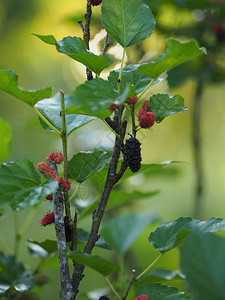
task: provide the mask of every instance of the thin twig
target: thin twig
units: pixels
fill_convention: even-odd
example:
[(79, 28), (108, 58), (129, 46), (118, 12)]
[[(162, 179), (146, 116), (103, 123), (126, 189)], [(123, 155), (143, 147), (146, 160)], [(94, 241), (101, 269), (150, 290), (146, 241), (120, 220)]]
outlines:
[[(90, 24), (92, 12), (91, 4), (90, 4), (89, 0), (87, 0), (86, 11), (84, 17), (85, 20), (83, 29), (83, 38), (85, 42), (85, 47), (88, 51), (90, 48), (89, 49), (90, 33)], [(86, 67), (87, 80), (92, 80), (93, 78), (92, 71), (87, 68)]]
[(105, 279), (107, 283), (112, 291), (116, 296), (118, 299), (123, 299), (121, 297), (117, 292), (108, 278), (109, 277), (105, 277)]
[(84, 33), (84, 29), (83, 25), (82, 20), (78, 20), (78, 24), (80, 25), (83, 35)]
[(136, 271), (134, 268), (132, 271), (132, 277), (130, 281), (129, 282), (128, 286), (124, 295), (122, 299), (124, 300), (126, 299), (131, 288), (133, 283), (136, 281)]
[(109, 44), (108, 40), (109, 36), (107, 32), (105, 39), (105, 41), (102, 53), (101, 52), (100, 56), (104, 56), (106, 51), (107, 51), (107, 49), (109, 45)]

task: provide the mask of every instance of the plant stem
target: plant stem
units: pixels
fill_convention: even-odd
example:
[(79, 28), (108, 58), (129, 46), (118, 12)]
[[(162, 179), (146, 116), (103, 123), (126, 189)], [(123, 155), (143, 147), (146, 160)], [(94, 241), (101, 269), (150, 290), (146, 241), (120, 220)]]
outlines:
[(162, 254), (161, 252), (158, 257), (146, 268), (143, 272), (136, 277), (136, 280), (138, 280), (146, 274), (155, 264), (160, 258), (161, 258)]
[(133, 137), (136, 137), (136, 131), (137, 133), (135, 122), (135, 106), (133, 105), (131, 105), (131, 111), (132, 125), (132, 129)]
[[(83, 38), (85, 42), (85, 47), (88, 51), (90, 48), (89, 49), (90, 33), (90, 24), (92, 12), (92, 10), (90, 2), (87, 0), (86, 11), (84, 17), (85, 20), (83, 30)], [(86, 67), (87, 80), (92, 80), (93, 78), (92, 71), (87, 68)]]
[(124, 47), (123, 50), (122, 58), (121, 62), (120, 71), (118, 79), (118, 92), (120, 95), (120, 88), (122, 76), (122, 73), (124, 61), (126, 49), (126, 47)]
[(39, 206), (40, 205), (36, 206), (33, 208), (32, 209), (28, 216), (27, 217), (21, 229), (18, 234), (19, 234), (19, 235), (21, 239), (27, 230), (34, 217), (37, 212), (37, 210)]
[(125, 300), (127, 297), (132, 286), (132, 285), (136, 280), (136, 271), (134, 270), (132, 270), (132, 277), (130, 281), (129, 282), (128, 286), (122, 299)]
[(203, 167), (202, 158), (201, 135), (201, 127), (200, 129), (201, 121), (201, 104), (203, 89), (203, 84), (201, 80), (198, 80), (196, 89), (195, 96), (193, 103), (193, 120), (192, 124), (193, 124), (192, 132), (193, 150), (194, 154), (195, 170), (196, 181), (195, 192), (195, 198), (193, 215), (195, 219), (200, 219), (202, 215), (203, 197)]
[(108, 128), (119, 138), (121, 138), (119, 134), (113, 130), (113, 128), (109, 125), (105, 119), (102, 119), (102, 120), (105, 124), (105, 126), (106, 124)]
[(105, 277), (105, 279), (107, 283), (111, 289), (114, 294), (115, 294), (118, 299), (122, 299), (122, 298), (116, 291), (112, 284), (108, 278), (109, 277)]
[(0, 244), (2, 248), (2, 250), (6, 253), (10, 253), (10, 250), (6, 243), (1, 235), (0, 236)]
[(39, 273), (43, 267), (44, 265), (50, 257), (50, 256), (49, 252), (45, 257), (43, 257), (33, 272), (33, 275), (35, 275)]
[(20, 243), (19, 228), (18, 212), (16, 211), (13, 212), (14, 216), (14, 227), (15, 237), (14, 252), (14, 257), (16, 258), (18, 256)]
[(55, 132), (60, 136), (61, 136), (61, 134), (48, 120), (37, 110), (35, 106), (33, 106), (34, 111), (35, 111), (38, 115), (46, 124), (47, 125)]
[[(54, 194), (53, 195), (54, 215), (54, 219), (57, 242), (57, 245), (59, 257), (60, 280), (61, 286), (61, 290), (60, 295), (62, 299), (69, 300), (74, 299), (74, 295), (70, 279), (69, 266), (68, 260), (66, 257), (62, 256), (61, 257), (61, 253), (66, 253), (67, 251), (67, 246), (65, 233), (64, 216), (64, 208), (62, 192), (59, 190)], [(59, 173), (58, 172), (56, 164), (52, 162), (50, 166), (57, 175)]]
[[(114, 149), (109, 168), (106, 181), (102, 195), (98, 205), (97, 210), (94, 210), (92, 216), (92, 224), (91, 229), (88, 240), (85, 247), (84, 252), (85, 253), (91, 254), (96, 242), (100, 238), (98, 233), (99, 229), (109, 197), (113, 187), (119, 177), (120, 179), (127, 168), (122, 169), (118, 177), (116, 172), (120, 154), (121, 152), (122, 143), (120, 138), (116, 137)], [(79, 292), (78, 288), (81, 281), (83, 277), (83, 273), (85, 266), (77, 262), (74, 266), (74, 270), (72, 278), (72, 283), (75, 293), (76, 296)], [(121, 133), (121, 137), (123, 141), (125, 134), (126, 130), (127, 122), (123, 122), (123, 127)]]
[(156, 79), (152, 79), (148, 85), (137, 98), (140, 99), (151, 86), (155, 80)]
[[(66, 122), (65, 111), (64, 94), (62, 90), (60, 90), (61, 109), (62, 123), (62, 128), (61, 135), (63, 150), (64, 171), (64, 179), (67, 180), (68, 180), (68, 165), (67, 146), (67, 131)], [(66, 216), (68, 217), (69, 223), (71, 220), (70, 204), (69, 200), (68, 191), (64, 191), (65, 209)]]

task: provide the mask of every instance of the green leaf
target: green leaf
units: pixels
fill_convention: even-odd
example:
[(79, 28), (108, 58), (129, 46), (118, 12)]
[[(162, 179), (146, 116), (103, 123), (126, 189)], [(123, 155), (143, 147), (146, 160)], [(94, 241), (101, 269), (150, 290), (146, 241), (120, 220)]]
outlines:
[(163, 224), (150, 234), (149, 238), (149, 242), (155, 247), (155, 249), (161, 252), (165, 252), (179, 245), (184, 241), (187, 236), (196, 226), (205, 232), (210, 232), (225, 231), (225, 221), (220, 218), (212, 218), (207, 221), (203, 221), (195, 220), (189, 217), (182, 217), (177, 219), (173, 222), (167, 224)]
[(114, 218), (104, 225), (101, 231), (101, 234), (107, 243), (112, 246), (112, 247), (117, 253), (122, 254), (126, 253), (135, 240), (140, 236), (146, 227), (148, 225), (156, 222), (157, 218), (156, 214), (151, 214), (144, 212), (145, 213), (133, 214), (127, 214)]
[(57, 42), (54, 37), (55, 36), (50, 35), (44, 36), (45, 35), (40, 35), (34, 34), (44, 42), (48, 44), (55, 45), (58, 52), (64, 54), (86, 66), (89, 69), (97, 74), (100, 74), (102, 70), (108, 67), (110, 63), (109, 62), (107, 58), (103, 56), (98, 56), (94, 54), (90, 51), (85, 49), (85, 41), (80, 38), (68, 36)]
[(189, 236), (181, 248), (181, 268), (186, 277), (190, 290), (195, 294), (199, 300), (210, 300), (215, 299), (220, 300), (225, 299), (225, 292), (224, 288), (225, 284), (225, 240), (218, 236), (216, 236), (210, 233), (204, 233), (200, 230), (195, 229)]
[(156, 22), (153, 16), (149, 7), (144, 4), (141, 0), (104, 0), (102, 3), (102, 12), (101, 17), (102, 23), (107, 32), (121, 45), (124, 47), (128, 47), (138, 42), (142, 41), (151, 36), (155, 27)]
[(186, 299), (191, 299), (191, 297), (186, 293), (182, 292), (175, 288), (160, 284), (161, 283), (149, 283), (139, 288), (136, 293), (136, 297), (140, 295), (148, 295), (150, 300), (173, 300), (177, 299), (181, 300)]
[(34, 284), (34, 279), (32, 275), (30, 275), (26, 272), (24, 267), (22, 263), (16, 260), (13, 256), (9, 255), (5, 255), (4, 253), (0, 252), (0, 270), (1, 268), (0, 277), (0, 286), (6, 290), (10, 287), (14, 287), (16, 290), (21, 292), (32, 288)]
[[(141, 92), (145, 89), (152, 79), (151, 77), (145, 75), (138, 72), (137, 71), (137, 70), (140, 65), (131, 65), (124, 67), (122, 73), (122, 78), (120, 87), (120, 91), (123, 93), (127, 85), (129, 84), (133, 86), (137, 95), (139, 93)], [(108, 79), (108, 80), (113, 87), (116, 93), (118, 89), (117, 85), (117, 80), (119, 76), (120, 69), (118, 69), (110, 72)], [(160, 77), (156, 79), (152, 85), (159, 83), (163, 79)]]
[(179, 41), (172, 39), (168, 39), (166, 43), (166, 52), (164, 55), (160, 55), (156, 60), (155, 62), (151, 62), (146, 64), (144, 64), (138, 68), (138, 72), (149, 76), (153, 78), (156, 78), (166, 71), (167, 71), (183, 63), (188, 60), (193, 58), (199, 55), (206, 54), (206, 50), (203, 48), (199, 48), (196, 42), (195, 41), (191, 41), (184, 43), (180, 43)]
[(11, 142), (12, 134), (10, 125), (7, 122), (3, 121), (0, 117), (0, 163), (4, 161), (4, 160), (10, 156), (11, 152)]
[(48, 194), (56, 192), (58, 188), (58, 184), (55, 180), (50, 180), (41, 185), (41, 178), (37, 171), (29, 160), (25, 159), (22, 159), (12, 162), (5, 163), (0, 166), (0, 205), (10, 205), (12, 209), (23, 209), (29, 206), (33, 206), (39, 203)]
[(71, 159), (68, 164), (69, 166), (69, 177), (77, 182), (82, 182), (95, 173), (100, 171), (108, 165), (111, 159), (112, 153), (111, 151), (106, 151), (94, 149), (96, 150), (89, 152), (80, 152), (74, 155)]
[(135, 190), (131, 192), (127, 192), (123, 190), (113, 190), (110, 195), (109, 200), (107, 204), (107, 209), (111, 208), (115, 208), (116, 206), (120, 206), (132, 201), (141, 199), (148, 199), (153, 196), (154, 196), (160, 192), (158, 190), (146, 192), (137, 191)]
[[(77, 240), (81, 243), (86, 243), (89, 237), (89, 232), (85, 231), (86, 230), (80, 229), (78, 227), (77, 232)], [(103, 238), (100, 237), (96, 243), (95, 242), (95, 246), (105, 249), (109, 250), (113, 250), (112, 249), (109, 245), (107, 245)]]
[(75, 261), (85, 265), (93, 269), (98, 272), (104, 276), (107, 276), (111, 274), (111, 273), (118, 272), (120, 269), (119, 265), (96, 255), (92, 255), (84, 253), (79, 250), (75, 250), (77, 251), (73, 251), (62, 255), (64, 256), (75, 260)]
[(31, 34), (37, 37), (42, 41), (47, 44), (54, 45), (57, 43), (57, 42), (54, 36), (52, 35), (41, 35), (33, 33)]
[(184, 100), (180, 95), (176, 95), (172, 97), (166, 94), (158, 94), (151, 96), (150, 100), (147, 106), (147, 110), (152, 112), (154, 113), (156, 122), (159, 123), (166, 117), (173, 114), (180, 113), (186, 110), (186, 108), (184, 105)]
[[(61, 106), (60, 98), (60, 94), (59, 93), (53, 97), (52, 98), (43, 100), (36, 103), (35, 107), (54, 127), (59, 131), (63, 130), (62, 129), (62, 117), (60, 116)], [(66, 115), (67, 134), (69, 135), (71, 133), (75, 130), (95, 119), (95, 117), (91, 117), (86, 115), (74, 114), (72, 115)], [(65, 107), (67, 107), (71, 105), (71, 100), (70, 96), (65, 96)], [(51, 128), (46, 125), (46, 123), (40, 119), (41, 124), (44, 129), (49, 131), (53, 131)]]
[(32, 107), (39, 101), (43, 99), (51, 97), (52, 92), (52, 88), (49, 87), (41, 90), (33, 91), (25, 91), (19, 88), (18, 85), (18, 75), (16, 74), (12, 71), (4, 70), (0, 70), (0, 90), (1, 90), (21, 100), (26, 103)]
[(109, 82), (102, 79), (95, 79), (90, 81), (86, 81), (85, 83), (78, 86), (75, 91), (71, 96), (71, 102), (72, 106), (66, 109), (66, 114), (76, 113), (80, 113), (98, 117), (104, 119), (112, 114), (112, 113), (108, 108), (110, 104), (115, 103), (116, 105), (120, 105), (124, 103), (126, 99), (129, 94), (129, 87), (126, 88), (123, 94), (119, 98)]
[(28, 248), (32, 255), (33, 256), (42, 257), (46, 257), (48, 253), (49, 254), (53, 254), (57, 252), (57, 242), (52, 240), (46, 239), (48, 240), (46, 240), (42, 242), (37, 241), (33, 240), (28, 240), (29, 244), (28, 243)]

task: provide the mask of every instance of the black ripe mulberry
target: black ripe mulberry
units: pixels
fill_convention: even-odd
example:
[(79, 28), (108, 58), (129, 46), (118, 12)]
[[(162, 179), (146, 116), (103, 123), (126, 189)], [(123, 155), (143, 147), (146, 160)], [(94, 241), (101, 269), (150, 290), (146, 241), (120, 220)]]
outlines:
[(127, 140), (126, 141), (123, 151), (124, 158), (127, 163), (127, 164), (133, 173), (138, 172), (141, 166), (141, 160), (142, 162), (141, 154), (141, 150), (140, 146), (141, 144), (136, 138), (132, 137)]
[(111, 299), (107, 297), (109, 296), (104, 295), (106, 296), (102, 296), (98, 299), (101, 300), (109, 300)]

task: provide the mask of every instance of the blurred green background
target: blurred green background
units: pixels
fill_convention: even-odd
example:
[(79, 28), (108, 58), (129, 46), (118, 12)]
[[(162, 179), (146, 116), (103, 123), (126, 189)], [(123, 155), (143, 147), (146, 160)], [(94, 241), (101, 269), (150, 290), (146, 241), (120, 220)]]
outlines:
[[(160, 193), (152, 198), (143, 200), (123, 209), (122, 211), (151, 210), (158, 213), (164, 222), (171, 221), (181, 216), (193, 216), (196, 179), (192, 141), (193, 123), (193, 111), (196, 88), (200, 77), (206, 83), (202, 92), (201, 115), (201, 133), (204, 189), (202, 197), (203, 203), (202, 219), (213, 217), (225, 217), (225, 127), (224, 118), (225, 104), (224, 100), (225, 88), (223, 77), (225, 62), (224, 39), (219, 40), (211, 26), (217, 17), (224, 22), (224, 1), (162, 1), (151, 1), (158, 26), (152, 37), (140, 45), (131, 47), (127, 52), (127, 63), (136, 63), (154, 58), (164, 52), (166, 37), (178, 37), (183, 41), (194, 37), (201, 41), (198, 45), (208, 47), (208, 57), (212, 59), (201, 63), (219, 67), (221, 76), (210, 77), (205, 69), (201, 75), (199, 70), (181, 86), (169, 89), (165, 74), (164, 81), (151, 89), (149, 95), (160, 92), (164, 93), (179, 94), (184, 97), (188, 110), (184, 113), (169, 117), (149, 130), (142, 131), (138, 136), (142, 144), (143, 163), (157, 163), (169, 160), (173, 160), (182, 162), (164, 168), (164, 172), (145, 178), (141, 175), (137, 175), (123, 185), (129, 191), (136, 189), (143, 191), (160, 189)], [(58, 53), (53, 48), (43, 43), (30, 33), (53, 34), (57, 40), (69, 35), (82, 37), (81, 30), (76, 21), (84, 15), (86, 1), (54, 0), (47, 2), (43, 0), (0, 0), (0, 68), (12, 70), (19, 75), (19, 86), (28, 89), (38, 89), (48, 86), (52, 86), (55, 94), (61, 89), (66, 93), (72, 90), (85, 80), (85, 70), (81, 65)], [(33, 161), (35, 165), (46, 157), (52, 150), (61, 150), (60, 140), (52, 133), (43, 130), (34, 112), (22, 102), (12, 97), (0, 92), (0, 117), (11, 125), (12, 131), (12, 152), (7, 161), (25, 157)], [(78, 151), (92, 149), (97, 145), (109, 147), (109, 131), (101, 121), (95, 121), (74, 132), (69, 138), (69, 157)], [(25, 236), (22, 243), (19, 257), (31, 271), (38, 263), (38, 259), (32, 258), (28, 253), (26, 242), (28, 238), (36, 240), (54, 239), (54, 228), (40, 228), (39, 219), (53, 207), (48, 203), (44, 203), (39, 210)], [(155, 258), (155, 253), (147, 240), (150, 231), (149, 227), (132, 247), (125, 260), (128, 271), (134, 267), (140, 271)], [(53, 258), (46, 267), (50, 282), (41, 289), (40, 299), (58, 299), (59, 289), (59, 280), (57, 271), (57, 259)], [(13, 248), (13, 212), (6, 208), (5, 213), (0, 220), (0, 231), (10, 249)], [(93, 19), (91, 33), (91, 50), (96, 53), (101, 50), (96, 43), (104, 37), (103, 31), (96, 35), (102, 29), (99, 19), (100, 7), (94, 7), (93, 12)], [(81, 292), (100, 288), (105, 286), (104, 280), (93, 271), (88, 270), (86, 277), (88, 285), (81, 284)], [(179, 268), (179, 260), (176, 249), (164, 256), (156, 267)], [(85, 184), (80, 188), (79, 197), (84, 200), (89, 197), (89, 185)], [(121, 56), (121, 48), (114, 44), (110, 49), (110, 55), (116, 55), (115, 64)], [(20, 225), (30, 211), (26, 210), (19, 213)], [(88, 230), (90, 225), (90, 221), (87, 217), (80, 226)], [(94, 253), (105, 255), (102, 250), (95, 250)], [(201, 37), (197, 36), (193, 28), (197, 28)], [(205, 2), (211, 4), (205, 8)], [(84, 295), (78, 299), (87, 299)], [(222, 10), (222, 15), (216, 12)], [(179, 286), (178, 282), (172, 284)], [(192, 28), (189, 32), (186, 28)]]

